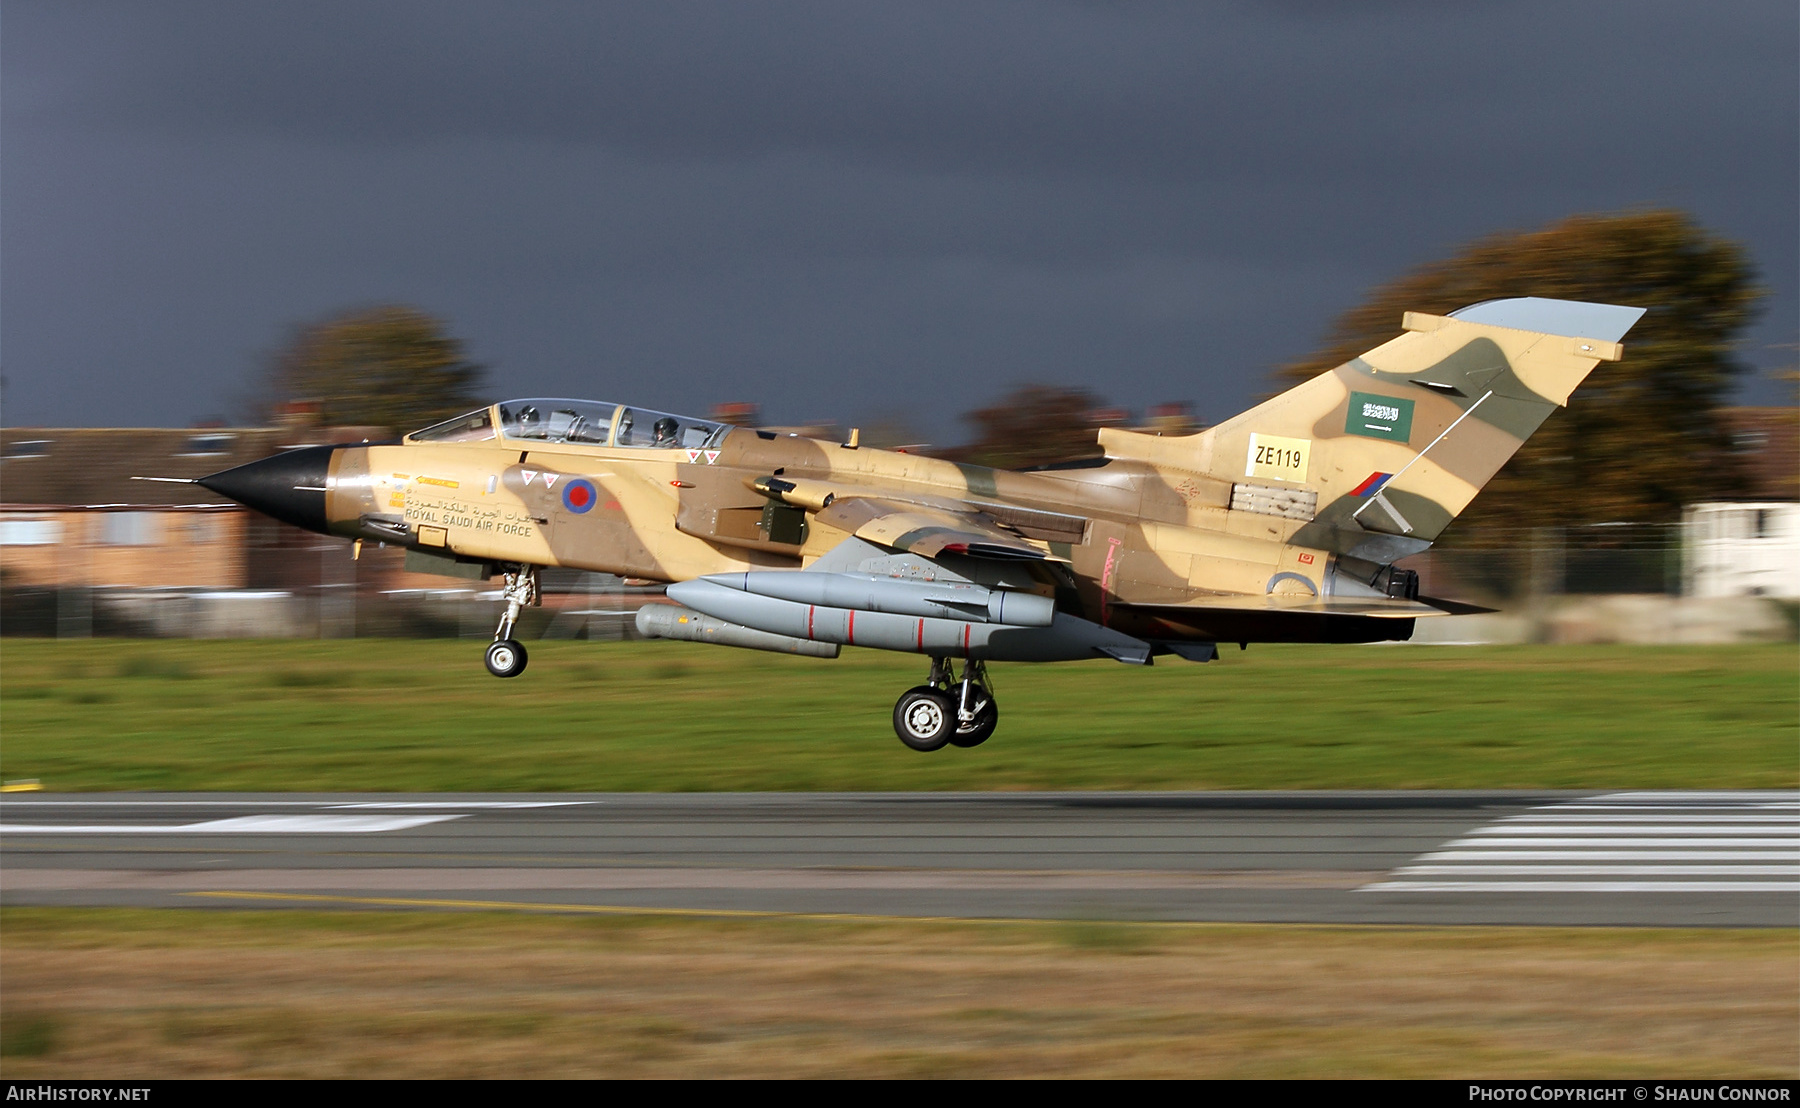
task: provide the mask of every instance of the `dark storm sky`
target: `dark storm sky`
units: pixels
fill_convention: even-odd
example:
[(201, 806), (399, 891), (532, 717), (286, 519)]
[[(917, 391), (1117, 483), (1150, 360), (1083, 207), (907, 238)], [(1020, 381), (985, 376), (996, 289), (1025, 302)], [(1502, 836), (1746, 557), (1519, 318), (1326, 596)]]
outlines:
[(757, 399), (772, 422), (902, 416), (938, 442), (964, 437), (956, 416), (1025, 380), (1080, 385), (1128, 407), (1186, 398), (1210, 421), (1249, 404), (1273, 366), (1311, 351), (1332, 318), (1376, 284), (1494, 230), (1534, 228), (1572, 213), (1674, 204), (1747, 246), (1772, 294), (1744, 349), (1749, 403), (1788, 397), (1765, 373), (1795, 361), (1800, 23), (1792, 0), (1729, 3), (847, 3), (91, 3), (7, 0), (0, 14), (0, 320), (7, 425), (173, 425), (238, 411), (262, 364), (295, 324), (373, 301), (408, 302), (443, 317), (491, 372), (494, 394), (585, 395), (697, 413), (727, 399)]

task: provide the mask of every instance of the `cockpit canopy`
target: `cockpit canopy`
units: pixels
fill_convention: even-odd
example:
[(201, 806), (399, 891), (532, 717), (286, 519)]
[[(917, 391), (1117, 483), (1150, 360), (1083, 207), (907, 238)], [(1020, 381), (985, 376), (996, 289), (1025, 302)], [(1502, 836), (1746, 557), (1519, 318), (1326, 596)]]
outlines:
[(665, 449), (705, 449), (715, 447), (732, 428), (728, 425), (670, 413), (595, 401), (535, 398), (506, 401), (412, 433), (409, 437), (414, 442), (470, 442), (502, 439), (533, 443), (562, 443), (595, 446)]
[(470, 442), (492, 440), (495, 436), (490, 408), (482, 408), (411, 433), (406, 437), (414, 441), (447, 442)]

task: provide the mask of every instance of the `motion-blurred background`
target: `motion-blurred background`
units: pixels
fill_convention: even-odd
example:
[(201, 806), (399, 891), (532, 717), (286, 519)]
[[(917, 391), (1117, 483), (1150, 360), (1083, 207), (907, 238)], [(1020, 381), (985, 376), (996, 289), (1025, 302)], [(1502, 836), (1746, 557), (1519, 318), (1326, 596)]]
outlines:
[[(1800, 568), (1796, 526), (1796, 16), (1792, 7), (1508, 3), (1494, 6), (935, 4), (67, 4), (9, 3), (0, 54), (4, 463), (0, 463), (0, 623), (8, 634), (481, 634), (480, 585), (405, 575), (390, 551), (363, 560), (185, 487), (125, 481), (130, 475), (196, 476), (294, 445), (391, 434), (508, 394), (590, 396), (901, 446), (1004, 467), (1090, 454), (1098, 425), (1190, 433), (1394, 335), (1402, 310), (1444, 311), (1492, 296), (1549, 295), (1646, 305), (1624, 362), (1604, 367), (1419, 565), (1433, 591), (1503, 602), (1509, 614), (1433, 632), (1484, 640), (1709, 641), (1790, 634)], [(566, 574), (539, 634), (624, 635), (633, 592), (612, 579)]]

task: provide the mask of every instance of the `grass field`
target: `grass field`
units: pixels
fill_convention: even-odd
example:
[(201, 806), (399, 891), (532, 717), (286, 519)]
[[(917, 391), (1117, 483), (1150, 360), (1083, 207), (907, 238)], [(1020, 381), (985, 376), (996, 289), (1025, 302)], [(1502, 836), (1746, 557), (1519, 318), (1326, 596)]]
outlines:
[(10, 909), (0, 914), (5, 1007), (0, 1019), (0, 1063), (10, 1080), (50, 1077), (1044, 1077), (1795, 1077), (1800, 1050), (1793, 932), (1014, 923), (733, 921), (472, 914)]
[(1150, 670), (1098, 663), (993, 667), (1003, 717), (996, 737), (982, 748), (916, 755), (894, 739), (888, 717), (896, 695), (925, 676), (920, 659), (860, 650), (830, 662), (675, 643), (534, 642), (528, 673), (499, 682), (481, 670), (479, 643), (452, 641), (69, 641), (7, 639), (0, 646), (0, 778), (39, 778), (47, 789), (278, 790), (740, 790), (1793, 787), (1800, 782), (1800, 652), (1794, 645), (1723, 647), (1253, 647), (1204, 666), (1166, 660)]

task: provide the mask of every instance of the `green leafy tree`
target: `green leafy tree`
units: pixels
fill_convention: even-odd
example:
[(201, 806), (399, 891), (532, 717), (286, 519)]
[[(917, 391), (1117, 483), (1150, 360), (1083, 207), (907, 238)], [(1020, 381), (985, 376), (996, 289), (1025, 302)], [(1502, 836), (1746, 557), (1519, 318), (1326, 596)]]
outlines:
[(420, 428), (481, 405), (479, 389), (484, 368), (466, 359), (462, 342), (448, 335), (441, 320), (404, 305), (383, 305), (338, 316), (300, 329), (274, 362), (272, 384), (277, 403), (300, 401), (316, 405), (319, 422), (328, 425), (376, 426), (399, 432)]
[(962, 417), (977, 428), (976, 441), (954, 452), (955, 459), (994, 468), (1011, 469), (1100, 456), (1092, 414), (1099, 401), (1085, 390), (1026, 384), (1013, 390), (992, 406), (973, 411)]
[(1657, 522), (1675, 519), (1683, 504), (1732, 494), (1741, 479), (1719, 411), (1743, 367), (1732, 357), (1736, 337), (1751, 319), (1761, 292), (1741, 246), (1709, 234), (1679, 210), (1651, 210), (1616, 214), (1579, 215), (1535, 232), (1499, 234), (1477, 242), (1450, 259), (1422, 267), (1375, 291), (1367, 302), (1339, 317), (1322, 351), (1277, 371), (1282, 387), (1312, 378), (1397, 335), (1404, 310), (1442, 314), (1489, 299), (1532, 296), (1613, 303), (1647, 308), (1647, 313), (1624, 339), (1625, 358), (1617, 363), (1601, 362), (1563, 410), (1554, 414), (1478, 497), (1446, 537), (1460, 546), (1516, 539), (1520, 529), (1612, 522)]

